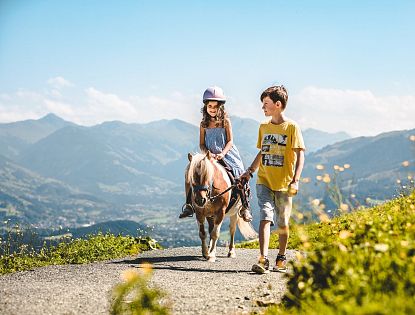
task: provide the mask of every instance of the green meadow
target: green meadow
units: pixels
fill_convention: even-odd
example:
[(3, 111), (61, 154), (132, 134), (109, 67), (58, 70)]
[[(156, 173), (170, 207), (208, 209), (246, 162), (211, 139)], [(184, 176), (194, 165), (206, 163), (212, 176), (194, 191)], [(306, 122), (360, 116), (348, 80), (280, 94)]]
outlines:
[[(287, 290), (282, 303), (268, 309), (267, 314), (415, 314), (415, 190), (408, 196), (404, 196), (378, 206), (347, 213), (331, 219), (325, 218), (324, 222), (307, 224), (292, 223), (289, 247), (298, 250), (296, 261), (291, 263), (291, 270), (287, 275), (288, 281)], [(275, 232), (271, 237), (270, 247), (278, 249), (278, 236)], [(246, 248), (258, 248), (258, 242), (252, 242), (239, 245)]]
[(116, 236), (112, 234), (99, 234), (95, 235), (91, 235), (84, 239), (71, 239), (65, 240), (54, 246), (44, 246), (39, 250), (35, 250), (29, 245), (25, 244), (21, 244), (16, 250), (10, 251), (10, 240), (1, 240), (2, 252), (0, 256), (0, 274), (10, 273), (11, 272), (29, 270), (36, 267), (51, 265), (74, 264), (80, 264), (112, 259), (119, 258), (131, 255), (136, 255), (143, 251), (158, 247), (157, 243), (149, 237), (144, 237)]

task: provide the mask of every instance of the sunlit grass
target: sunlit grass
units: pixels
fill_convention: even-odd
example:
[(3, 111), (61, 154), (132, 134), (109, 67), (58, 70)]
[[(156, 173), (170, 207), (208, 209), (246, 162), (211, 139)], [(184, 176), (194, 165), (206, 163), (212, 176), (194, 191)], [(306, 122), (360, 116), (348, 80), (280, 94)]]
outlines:
[(144, 237), (116, 236), (112, 234), (104, 234), (90, 235), (85, 239), (78, 239), (64, 238), (57, 246), (47, 246), (46, 244), (40, 249), (36, 250), (31, 244), (24, 243), (20, 243), (15, 238), (24, 232), (19, 229), (14, 228), (4, 239), (0, 239), (0, 274), (28, 270), (37, 267), (62, 264), (81, 264), (123, 257), (131, 255), (135, 255), (143, 251), (160, 247), (152, 238)]
[[(333, 219), (328, 222), (293, 226), (291, 237), (291, 246), (302, 251), (306, 255), (300, 255), (292, 265), (292, 271), (288, 277), (288, 288), (283, 305), (269, 310), (269, 314), (289, 313), (294, 314), (397, 314), (410, 314), (415, 312), (415, 302), (413, 298), (415, 294), (415, 191), (410, 196), (402, 197), (379, 206), (342, 215)], [(274, 246), (277, 236), (273, 234)]]

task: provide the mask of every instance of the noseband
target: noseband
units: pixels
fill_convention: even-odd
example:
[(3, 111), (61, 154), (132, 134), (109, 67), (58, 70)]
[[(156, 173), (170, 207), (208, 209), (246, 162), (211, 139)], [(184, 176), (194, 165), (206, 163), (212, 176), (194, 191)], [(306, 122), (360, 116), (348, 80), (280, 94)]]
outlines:
[(201, 191), (206, 191), (208, 197), (209, 199), (213, 186), (213, 180), (212, 180), (209, 185), (194, 185), (192, 186), (193, 192), (194, 193)]

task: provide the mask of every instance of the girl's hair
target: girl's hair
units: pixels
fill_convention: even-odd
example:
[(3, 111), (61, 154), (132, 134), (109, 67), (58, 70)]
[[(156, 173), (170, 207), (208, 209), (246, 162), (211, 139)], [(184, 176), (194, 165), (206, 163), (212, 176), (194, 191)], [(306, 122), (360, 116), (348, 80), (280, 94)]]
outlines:
[[(223, 128), (227, 126), (228, 122), (227, 123), (228, 115), (224, 106), (225, 103), (223, 102), (218, 101), (218, 109), (217, 114), (215, 118), (215, 127), (221, 127)], [(207, 103), (210, 101), (206, 101), (201, 109), (201, 113), (203, 114), (201, 125), (204, 128), (208, 128), (211, 117), (208, 113), (207, 110)]]

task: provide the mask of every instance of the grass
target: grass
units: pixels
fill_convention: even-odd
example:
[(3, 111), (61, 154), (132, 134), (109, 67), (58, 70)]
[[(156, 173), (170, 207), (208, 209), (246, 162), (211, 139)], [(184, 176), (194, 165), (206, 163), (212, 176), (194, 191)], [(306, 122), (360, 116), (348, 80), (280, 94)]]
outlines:
[[(323, 222), (304, 225), (292, 224), (289, 247), (300, 250), (297, 261), (291, 263), (292, 272), (288, 274), (287, 291), (281, 304), (268, 309), (267, 314), (415, 314), (415, 238), (415, 191), (411, 195), (398, 198), (382, 205), (345, 214)], [(278, 248), (278, 236), (274, 233), (271, 238), (271, 247)], [(259, 244), (251, 242), (240, 247), (256, 248)], [(306, 251), (306, 255), (299, 254)]]
[(166, 315), (171, 313), (171, 305), (169, 305), (165, 299), (166, 297), (166, 293), (160, 289), (149, 284), (152, 273), (152, 266), (149, 264), (143, 264), (140, 270), (134, 269), (126, 269), (121, 275), (123, 281), (115, 286), (112, 292), (112, 298), (110, 314), (113, 315), (144, 315), (148, 314), (159, 315)]
[(50, 265), (73, 264), (81, 264), (123, 257), (131, 255), (135, 255), (143, 251), (149, 250), (155, 247), (159, 247), (155, 241), (148, 237), (144, 238), (140, 237), (116, 236), (112, 234), (98, 234), (88, 236), (87, 239), (73, 239), (62, 242), (55, 246), (43, 246), (41, 249), (36, 251), (31, 247), (26, 244), (21, 244), (16, 250), (10, 251), (9, 249), (11, 245), (7, 240), (3, 240), (2, 245), (4, 247), (0, 259), (0, 274), (29, 270), (33, 268)]

